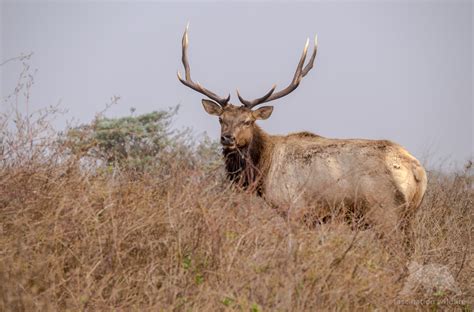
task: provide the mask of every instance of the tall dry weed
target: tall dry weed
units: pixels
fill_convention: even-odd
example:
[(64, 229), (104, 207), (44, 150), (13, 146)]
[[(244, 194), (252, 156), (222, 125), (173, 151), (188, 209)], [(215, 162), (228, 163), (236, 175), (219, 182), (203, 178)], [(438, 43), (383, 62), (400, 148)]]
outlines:
[[(472, 309), (474, 260), (472, 252), (473, 230), (473, 202), (472, 171), (468, 170), (454, 174), (430, 174), (430, 184), (422, 206), (414, 218), (411, 256), (393, 250), (370, 230), (356, 232), (344, 223), (332, 222), (313, 228), (286, 220), (260, 198), (233, 188), (225, 179), (222, 166), (211, 149), (203, 145), (198, 149), (181, 144), (160, 154), (155, 165), (140, 173), (102, 164), (90, 164), (72, 154), (50, 133), (47, 140), (35, 141), (35, 136), (44, 134), (29, 117), (10, 114), (31, 128), (21, 132), (4, 120), (0, 175), (0, 311), (125, 310), (206, 311), (223, 310), (278, 311), (421, 309)], [(423, 284), (407, 296), (399, 295), (407, 278), (407, 267), (412, 260), (423, 265), (433, 263), (447, 267), (460, 289), (459, 293), (441, 289), (429, 290)]]

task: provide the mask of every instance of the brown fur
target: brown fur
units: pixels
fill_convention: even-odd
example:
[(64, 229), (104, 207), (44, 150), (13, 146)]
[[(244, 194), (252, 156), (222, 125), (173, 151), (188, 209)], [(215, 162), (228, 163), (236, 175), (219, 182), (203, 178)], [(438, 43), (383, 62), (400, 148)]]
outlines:
[(245, 189), (250, 188), (261, 194), (261, 184), (263, 176), (266, 172), (269, 164), (269, 160), (264, 158), (270, 150), (271, 143), (267, 134), (256, 125), (254, 125), (252, 139), (248, 145), (237, 149), (223, 149), (223, 153), (225, 160), (227, 175), (229, 179)]
[(207, 112), (220, 117), (223, 148), (228, 178), (243, 188), (263, 196), (268, 203), (277, 208), (287, 216), (307, 221), (309, 214), (318, 220), (323, 220), (340, 208), (366, 224), (373, 224), (381, 234), (392, 237), (406, 228), (414, 212), (419, 206), (426, 188), (426, 173), (417, 160), (398, 144), (385, 140), (345, 139), (333, 139), (320, 136), (306, 131), (282, 136), (267, 134), (254, 122), (258, 119), (267, 119), (271, 113), (271, 107), (262, 107), (254, 111), (246, 107), (238, 107), (230, 104), (222, 108), (206, 100), (204, 104)]
[(286, 136), (291, 137), (310, 138), (322, 138), (322, 137), (316, 134), (306, 131), (301, 131), (303, 132), (291, 133)]

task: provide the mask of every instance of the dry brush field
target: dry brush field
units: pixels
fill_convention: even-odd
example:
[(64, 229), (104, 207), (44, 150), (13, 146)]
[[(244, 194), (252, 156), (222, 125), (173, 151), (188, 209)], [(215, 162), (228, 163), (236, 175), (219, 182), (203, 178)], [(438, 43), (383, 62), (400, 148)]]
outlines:
[[(335, 308), (344, 310), (395, 307), (402, 309), (446, 307), (468, 310), (472, 308), (474, 259), (472, 255), (473, 203), (472, 175), (468, 172), (446, 175), (431, 174), (428, 191), (421, 208), (414, 218), (411, 256), (380, 240), (369, 230), (356, 232), (342, 222), (331, 222), (312, 228), (286, 220), (258, 197), (235, 189), (225, 181), (220, 160), (181, 146), (162, 153), (154, 166), (141, 173), (96, 165), (87, 167), (78, 157), (65, 153), (63, 147), (54, 145), (42, 153), (28, 153), (29, 157), (8, 158), (5, 152), (0, 173), (0, 311), (95, 310), (187, 310), (298, 311)], [(406, 278), (406, 265), (413, 260), (425, 264), (434, 263), (447, 266), (462, 292), (438, 291), (430, 293), (421, 287), (401, 302), (399, 294)], [(411, 300), (426, 300), (426, 304), (410, 305)]]
[[(61, 138), (64, 134), (49, 129), (49, 111), (43, 111), (33, 120), (15, 113), (3, 115), (0, 124), (0, 311), (299, 311), (334, 310), (471, 310), (474, 298), (473, 213), (474, 190), (472, 185), (473, 175), (471, 168), (448, 174), (430, 171), (428, 190), (422, 205), (412, 221), (412, 238), (408, 253), (396, 242), (379, 239), (371, 229), (357, 231), (337, 219), (313, 227), (286, 219), (257, 196), (234, 188), (225, 179), (222, 160), (214, 148), (207, 143), (191, 144), (166, 142), (166, 146), (143, 171), (94, 161), (71, 149)], [(410, 276), (407, 268), (414, 263), (442, 268), (452, 278), (451, 287), (443, 287), (443, 280), (416, 284), (409, 292), (403, 291)]]

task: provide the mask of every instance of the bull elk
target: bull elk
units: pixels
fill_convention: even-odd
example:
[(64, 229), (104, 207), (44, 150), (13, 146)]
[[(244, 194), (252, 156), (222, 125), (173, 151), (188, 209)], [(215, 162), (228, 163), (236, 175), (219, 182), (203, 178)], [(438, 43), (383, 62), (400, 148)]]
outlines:
[(268, 203), (290, 215), (302, 217), (310, 207), (313, 217), (321, 219), (331, 214), (335, 207), (342, 207), (356, 215), (363, 216), (364, 222), (380, 227), (381, 234), (398, 232), (409, 216), (420, 206), (427, 184), (426, 173), (419, 161), (398, 144), (385, 140), (349, 139), (336, 139), (323, 137), (309, 132), (302, 132), (285, 135), (269, 135), (256, 124), (256, 120), (264, 120), (270, 117), (273, 110), (272, 105), (253, 109), (258, 105), (284, 97), (296, 89), (302, 80), (313, 67), (317, 49), (317, 37), (309, 62), (304, 66), (309, 44), (309, 38), (306, 43), (292, 80), (286, 88), (276, 92), (275, 84), (262, 97), (251, 100), (244, 99), (237, 89), (237, 94), (242, 106), (237, 106), (229, 103), (230, 96), (221, 97), (192, 80), (187, 54), (188, 42), (188, 28), (187, 26), (182, 39), (182, 60), (185, 70), (184, 79), (178, 71), (178, 81), (209, 98), (201, 100), (207, 114), (218, 116), (221, 127), (221, 141), (228, 179), (243, 187), (255, 189)]

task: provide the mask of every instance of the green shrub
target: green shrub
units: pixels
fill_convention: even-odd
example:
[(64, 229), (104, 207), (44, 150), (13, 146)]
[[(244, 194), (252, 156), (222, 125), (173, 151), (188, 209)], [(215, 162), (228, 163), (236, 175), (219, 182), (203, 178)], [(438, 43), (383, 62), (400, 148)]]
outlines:
[(67, 145), (72, 153), (81, 157), (87, 156), (104, 161), (109, 165), (117, 165), (123, 168), (143, 169), (155, 161), (157, 156), (167, 148), (172, 145), (178, 134), (176, 131), (169, 130), (172, 118), (177, 113), (178, 107), (157, 111), (136, 116), (130, 116), (118, 118), (112, 118), (98, 117), (90, 124), (83, 125), (68, 130), (65, 138)]

